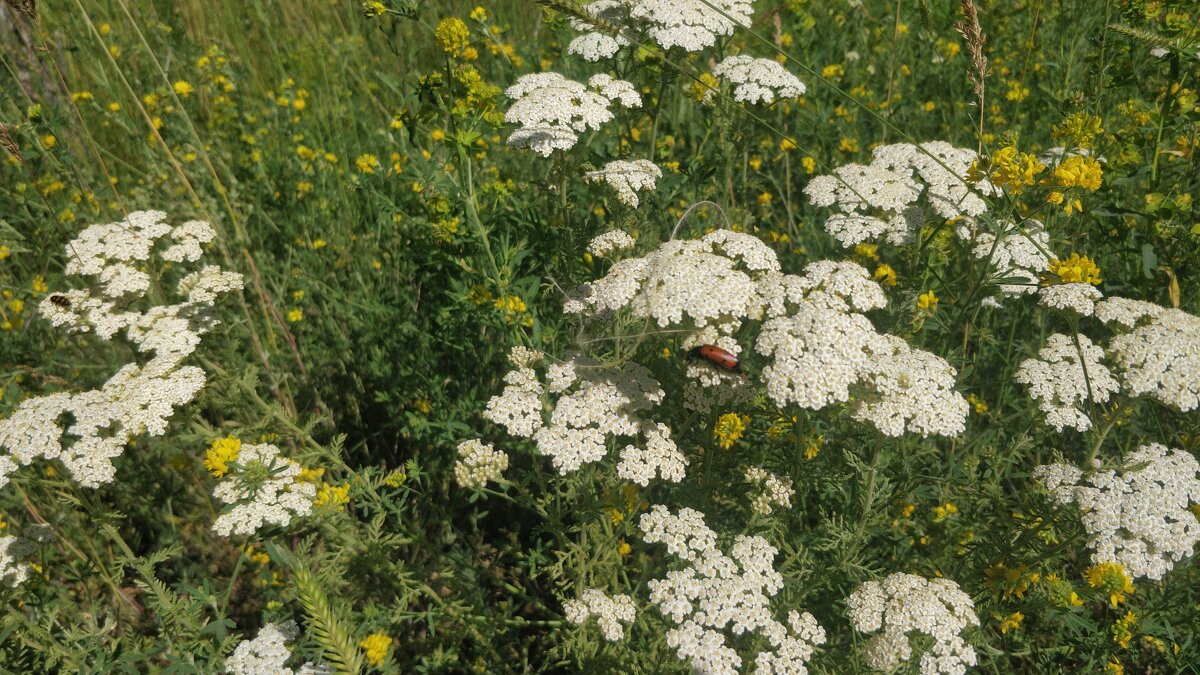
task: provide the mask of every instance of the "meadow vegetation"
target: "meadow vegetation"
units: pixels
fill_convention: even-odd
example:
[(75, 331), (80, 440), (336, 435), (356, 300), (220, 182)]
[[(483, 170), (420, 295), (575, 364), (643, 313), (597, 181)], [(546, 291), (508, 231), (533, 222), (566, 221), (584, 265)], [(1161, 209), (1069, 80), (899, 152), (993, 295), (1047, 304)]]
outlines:
[(483, 4), (397, 0), (3, 0), (0, 10), (0, 668), (16, 672), (740, 673), (1197, 672), (1200, 644), (1200, 204), (1200, 1), (1102, 0), (1087, 3), (897, 0), (515, 0)]

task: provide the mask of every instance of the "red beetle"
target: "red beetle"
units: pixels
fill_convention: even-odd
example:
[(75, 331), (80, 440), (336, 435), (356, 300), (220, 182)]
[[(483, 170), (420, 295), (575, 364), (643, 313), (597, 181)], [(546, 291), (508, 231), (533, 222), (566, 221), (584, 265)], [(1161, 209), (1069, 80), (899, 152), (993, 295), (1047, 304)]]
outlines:
[(707, 344), (694, 348), (688, 352), (690, 357), (704, 359), (723, 369), (740, 373), (741, 371), (738, 357), (726, 350), (714, 345)]

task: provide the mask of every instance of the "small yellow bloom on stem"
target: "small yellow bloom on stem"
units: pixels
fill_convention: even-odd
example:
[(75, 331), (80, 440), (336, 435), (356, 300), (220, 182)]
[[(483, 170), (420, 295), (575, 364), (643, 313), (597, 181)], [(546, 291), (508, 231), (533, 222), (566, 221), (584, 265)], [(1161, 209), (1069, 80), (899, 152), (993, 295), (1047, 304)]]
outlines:
[(1052, 260), (1049, 264), (1048, 271), (1042, 275), (1043, 285), (1067, 284), (1072, 283), (1085, 283), (1093, 285), (1098, 285), (1102, 282), (1100, 270), (1090, 258), (1073, 252), (1069, 258)]
[(1025, 617), (1021, 612), (1015, 612), (1005, 617), (1004, 617), (1000, 623), (999, 628), (1002, 634), (1006, 634), (1010, 630), (1016, 630), (1020, 627)]
[(1133, 594), (1135, 590), (1134, 586), (1121, 565), (1117, 563), (1107, 562), (1088, 567), (1084, 573), (1084, 578), (1090, 587), (1099, 590), (1108, 595), (1112, 607), (1116, 607), (1125, 600), (1127, 595)]
[(228, 464), (237, 460), (241, 443), (240, 439), (231, 436), (214, 441), (206, 453), (204, 461), (205, 468), (215, 477), (222, 477), (228, 470)]
[(930, 290), (923, 293), (918, 297), (917, 304), (918, 308), (924, 311), (932, 312), (937, 307), (939, 300), (934, 291)]
[(383, 633), (373, 633), (359, 642), (359, 646), (363, 649), (367, 662), (373, 666), (377, 666), (382, 665), (386, 657), (392, 642), (392, 638)]
[(721, 448), (727, 450), (733, 446), (743, 435), (750, 421), (750, 416), (730, 412), (724, 414), (719, 417), (714, 428), (714, 437)]
[(444, 52), (452, 57), (458, 57), (469, 45), (469, 30), (465, 23), (453, 16), (442, 20), (435, 29), (435, 37), (439, 46)]
[(894, 269), (889, 264), (881, 264), (876, 269), (873, 275), (874, 280), (886, 286), (895, 286), (897, 282), (897, 275)]

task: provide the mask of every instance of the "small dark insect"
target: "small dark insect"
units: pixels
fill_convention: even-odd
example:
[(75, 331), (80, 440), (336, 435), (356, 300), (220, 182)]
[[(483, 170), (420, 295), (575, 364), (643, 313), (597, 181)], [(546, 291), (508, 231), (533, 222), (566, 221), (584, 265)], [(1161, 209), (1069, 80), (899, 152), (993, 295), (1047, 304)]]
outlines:
[(66, 308), (70, 308), (71, 304), (70, 300), (66, 296), (59, 294), (53, 294), (48, 297), (50, 302), (58, 307), (66, 309)]
[(706, 360), (723, 369), (740, 373), (740, 368), (739, 359), (733, 354), (721, 348), (714, 345), (702, 345), (689, 351), (689, 356)]

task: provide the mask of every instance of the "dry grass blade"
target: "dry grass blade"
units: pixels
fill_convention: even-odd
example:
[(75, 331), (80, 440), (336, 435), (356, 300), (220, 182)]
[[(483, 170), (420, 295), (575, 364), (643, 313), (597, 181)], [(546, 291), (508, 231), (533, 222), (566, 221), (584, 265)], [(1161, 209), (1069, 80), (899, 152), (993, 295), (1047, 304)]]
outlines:
[(7, 127), (4, 123), (0, 122), (0, 146), (4, 147), (18, 162), (22, 162), (23, 158), (19, 147), (9, 132)]
[(985, 83), (988, 72), (988, 60), (984, 52), (986, 37), (983, 32), (979, 20), (977, 7), (972, 0), (962, 0), (963, 20), (956, 23), (955, 27), (957, 31), (964, 39), (967, 44), (968, 57), (971, 67), (968, 75), (973, 84), (979, 108), (979, 122), (978, 126), (979, 140), (979, 151), (982, 155), (982, 141), (984, 122), (984, 107), (986, 87)]
[(17, 11), (26, 15), (32, 19), (36, 19), (36, 4), (35, 0), (5, 0), (7, 4)]

